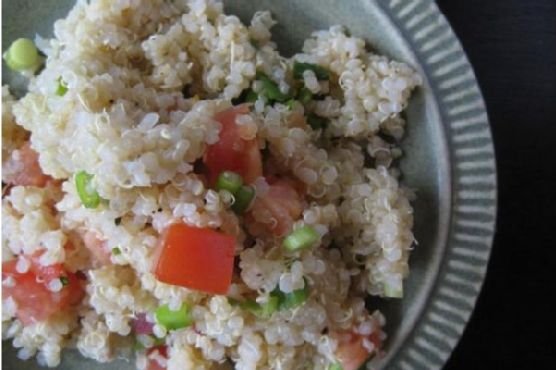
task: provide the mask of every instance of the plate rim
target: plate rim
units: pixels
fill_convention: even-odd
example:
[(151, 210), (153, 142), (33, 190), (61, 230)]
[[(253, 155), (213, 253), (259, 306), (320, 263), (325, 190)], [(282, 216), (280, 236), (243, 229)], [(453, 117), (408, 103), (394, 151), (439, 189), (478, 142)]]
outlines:
[(444, 244), (441, 253), (439, 268), (425, 303), (417, 314), (417, 320), (409, 333), (375, 365), (380, 368), (411, 370), (416, 369), (436, 370), (442, 368), (460, 340), (473, 312), (485, 280), (495, 232), (498, 202), (496, 160), (489, 120), (484, 98), (472, 66), (459, 39), (434, 0), (372, 0), (385, 13), (413, 54), (432, 96), (448, 156), (447, 160), (450, 173), (447, 177), (449, 211)]

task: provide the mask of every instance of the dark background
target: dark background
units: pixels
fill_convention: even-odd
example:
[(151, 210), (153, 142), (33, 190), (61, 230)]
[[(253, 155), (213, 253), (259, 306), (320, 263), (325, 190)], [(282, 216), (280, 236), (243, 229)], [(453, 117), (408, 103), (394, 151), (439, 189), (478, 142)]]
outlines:
[(498, 166), (499, 204), (497, 231), (487, 277), (473, 316), (445, 369), (449, 370), (464, 369), (556, 369), (556, 305), (548, 300), (556, 300), (555, 264), (556, 236), (556, 0), (437, 0), (438, 4), (447, 17), (461, 41), (475, 70), (487, 104), (494, 138)]

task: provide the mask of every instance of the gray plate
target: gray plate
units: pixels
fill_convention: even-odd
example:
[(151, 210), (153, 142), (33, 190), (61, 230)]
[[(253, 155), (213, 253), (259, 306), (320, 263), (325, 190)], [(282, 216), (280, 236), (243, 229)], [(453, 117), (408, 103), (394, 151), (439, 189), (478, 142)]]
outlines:
[[(415, 234), (419, 243), (411, 257), (411, 273), (407, 283), (406, 295), (402, 301), (372, 300), (372, 304), (381, 308), (387, 316), (389, 338), (386, 344), (387, 356), (372, 361), (375, 369), (440, 369), (459, 339), (472, 311), (484, 278), (495, 226), (496, 202), (496, 178), (494, 154), (488, 120), (483, 100), (472, 69), (456, 37), (432, 0), (360, 0), (356, 1), (318, 0), (274, 1), (226, 0), (227, 12), (236, 14), (245, 21), (258, 9), (270, 9), (279, 21), (272, 34), (282, 52), (291, 54), (299, 50), (303, 41), (312, 31), (338, 24), (346, 25), (352, 34), (363, 37), (379, 52), (412, 65), (425, 77), (425, 85), (415, 94), (407, 111), (408, 135), (403, 145), (406, 155), (402, 163), (405, 183), (418, 191), (418, 199), (415, 203)], [(3, 4), (3, 45), (7, 46), (17, 37), (34, 37), (35, 33), (51, 36), (53, 20), (65, 16), (74, 1), (68, 0), (5, 0)], [(96, 364), (69, 351), (58, 369), (132, 369), (132, 363), (118, 361), (108, 365)], [(38, 369), (34, 361), (22, 362), (16, 359), (15, 352), (7, 341), (3, 348), (3, 365), (5, 369)], [(3, 67), (2, 76), (4, 82), (20, 88), (22, 82)]]

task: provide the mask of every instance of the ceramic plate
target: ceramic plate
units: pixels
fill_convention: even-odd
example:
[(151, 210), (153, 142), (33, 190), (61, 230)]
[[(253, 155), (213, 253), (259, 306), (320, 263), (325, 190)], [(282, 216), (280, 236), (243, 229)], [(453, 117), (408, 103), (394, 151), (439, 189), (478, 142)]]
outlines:
[[(459, 339), (473, 309), (485, 275), (495, 225), (496, 203), (496, 179), (494, 154), (485, 106), (472, 69), (453, 31), (432, 0), (358, 0), (348, 1), (326, 0), (230, 0), (225, 2), (227, 12), (237, 15), (246, 22), (257, 9), (270, 9), (279, 22), (273, 30), (273, 36), (283, 54), (292, 54), (301, 49), (303, 40), (313, 31), (337, 24), (346, 25), (352, 34), (364, 38), (380, 53), (413, 65), (424, 76), (425, 84), (413, 97), (407, 112), (408, 134), (403, 144), (405, 155), (401, 165), (405, 184), (417, 190), (418, 199), (415, 203), (415, 233), (418, 243), (410, 259), (411, 273), (407, 283), (406, 296), (400, 301), (375, 300), (371, 303), (383, 309), (388, 320), (386, 331), (389, 335), (386, 345), (387, 357), (373, 360), (372, 367), (376, 369), (438, 369), (442, 367)], [(5, 0), (2, 5), (3, 17), (2, 40), (5, 47), (18, 37), (51, 36), (54, 20), (65, 17), (74, 0)], [(59, 369), (115, 369), (122, 370), (134, 368), (133, 362), (117, 361), (107, 365), (85, 360), (77, 352), (67, 351)], [(34, 360), (23, 362), (18, 360), (10, 343), (4, 341), (2, 362), (5, 369), (39, 369)], [(12, 85), (18, 92), (22, 93), (22, 81), (3, 67), (2, 73), (3, 83)]]

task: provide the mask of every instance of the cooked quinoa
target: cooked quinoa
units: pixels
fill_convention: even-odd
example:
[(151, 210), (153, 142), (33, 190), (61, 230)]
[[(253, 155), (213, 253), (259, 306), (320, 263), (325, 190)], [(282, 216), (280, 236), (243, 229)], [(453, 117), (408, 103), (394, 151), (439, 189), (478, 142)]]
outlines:
[[(281, 56), (270, 36), (274, 21), (269, 11), (257, 12), (246, 26), (236, 16), (224, 14), (221, 2), (212, 0), (94, 0), (78, 1), (67, 17), (54, 23), (54, 38), (34, 40), (46, 57), (44, 68), (29, 79), (28, 93), (17, 101), (2, 87), (2, 175), (3, 339), (11, 338), (21, 360), (35, 356), (40, 365), (58, 366), (62, 348), (76, 347), (84, 356), (105, 363), (121, 356), (135, 358), (137, 369), (210, 369), (232, 364), (238, 369), (351, 369), (359, 354), (369, 357), (382, 353), (384, 316), (364, 304), (367, 296), (401, 297), (413, 240), (412, 193), (400, 185), (396, 165), (406, 122), (400, 115), (421, 78), (410, 66), (367, 51), (364, 40), (349, 36), (340, 25), (314, 33), (305, 41), (302, 52), (289, 59)], [(216, 294), (162, 278), (162, 258), (172, 225), (183, 225), (183, 230), (200, 230), (232, 241), (231, 278), (224, 293)], [(248, 143), (262, 164), (262, 174), (239, 179), (255, 194), (239, 212), (239, 193), (213, 185), (209, 152), (222, 145), (224, 125), (233, 125), (241, 143)], [(36, 288), (59, 308), (47, 314), (28, 307), (18, 288)], [(163, 307), (171, 312), (187, 311), (187, 320), (172, 327), (160, 313)]]

